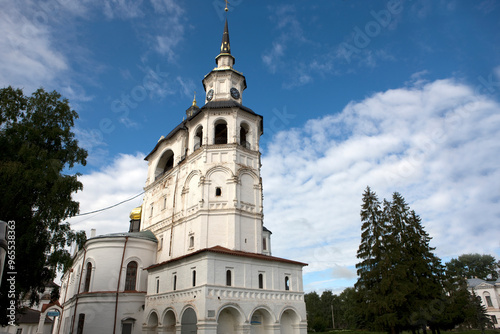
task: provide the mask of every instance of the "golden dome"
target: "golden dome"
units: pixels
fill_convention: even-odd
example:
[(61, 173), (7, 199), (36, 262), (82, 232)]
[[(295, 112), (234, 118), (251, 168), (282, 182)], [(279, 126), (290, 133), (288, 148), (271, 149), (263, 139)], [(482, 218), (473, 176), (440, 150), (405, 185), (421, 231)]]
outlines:
[(130, 219), (133, 220), (140, 220), (141, 218), (141, 216), (142, 206), (141, 206), (134, 208), (130, 213)]

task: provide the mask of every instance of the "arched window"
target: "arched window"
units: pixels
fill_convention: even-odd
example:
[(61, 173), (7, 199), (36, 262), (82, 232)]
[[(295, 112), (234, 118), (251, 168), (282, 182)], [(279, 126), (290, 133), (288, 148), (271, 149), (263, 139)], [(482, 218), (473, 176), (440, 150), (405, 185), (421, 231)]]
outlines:
[(166, 150), (162, 155), (158, 163), (157, 167), (155, 171), (155, 178), (157, 178), (169, 171), (173, 168), (174, 164), (174, 154), (172, 150)]
[(290, 284), (289, 277), (287, 276), (285, 276), (285, 290), (290, 290)]
[(242, 123), (240, 129), (240, 145), (245, 147), (246, 148), (250, 148), (250, 144), (247, 138), (248, 133), (249, 129), (248, 130), (248, 125), (244, 123)]
[(259, 287), (259, 289), (263, 289), (263, 284), (264, 286), (263, 279), (263, 275), (262, 273), (258, 275)]
[(84, 288), (84, 292), (89, 292), (90, 288), (91, 277), (92, 271), (92, 264), (89, 262), (88, 261), (86, 268), (86, 275)]
[(78, 322), (77, 330), (77, 334), (83, 334), (85, 319), (85, 315), (84, 313), (80, 313), (79, 315)]
[(196, 270), (193, 270), (192, 275), (192, 285), (193, 287), (196, 286)]
[(135, 291), (136, 289), (136, 285), (137, 269), (138, 265), (136, 261), (132, 261), (127, 265), (126, 276), (125, 287), (125, 291)]
[(214, 145), (215, 144), (227, 144), (227, 125), (225, 121), (220, 121), (219, 123), (215, 125)]
[(203, 145), (203, 128), (201, 125), (196, 131), (194, 139), (194, 149), (192, 150), (196, 150)]
[(232, 284), (232, 274), (231, 270), (227, 270), (226, 273), (226, 284), (227, 286), (231, 286)]
[(484, 292), (483, 295), (485, 299), (487, 307), (493, 307), (493, 305), (491, 297), (489, 293), (488, 292)]

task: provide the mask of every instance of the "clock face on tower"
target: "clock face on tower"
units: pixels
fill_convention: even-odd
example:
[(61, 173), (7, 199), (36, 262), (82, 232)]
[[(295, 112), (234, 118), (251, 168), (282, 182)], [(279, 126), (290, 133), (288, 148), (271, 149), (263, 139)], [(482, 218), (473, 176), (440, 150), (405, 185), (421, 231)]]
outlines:
[(239, 99), (240, 97), (240, 93), (237, 89), (233, 87), (233, 88), (230, 89), (230, 93), (231, 95), (234, 99)]
[(214, 93), (213, 89), (210, 89), (207, 93), (207, 100), (210, 101), (212, 100)]

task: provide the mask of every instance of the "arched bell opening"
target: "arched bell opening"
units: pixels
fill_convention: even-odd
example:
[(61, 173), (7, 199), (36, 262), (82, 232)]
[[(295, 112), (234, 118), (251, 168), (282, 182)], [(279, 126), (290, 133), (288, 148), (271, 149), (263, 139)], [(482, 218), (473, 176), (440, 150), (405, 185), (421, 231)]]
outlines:
[(157, 179), (163, 175), (164, 174), (170, 171), (174, 166), (174, 154), (172, 150), (166, 150), (162, 155), (158, 162), (155, 172), (155, 179)]
[(226, 144), (228, 143), (228, 139), (227, 133), (228, 135), (227, 127), (227, 123), (223, 120), (221, 120), (216, 123), (215, 122), (214, 135), (214, 144)]

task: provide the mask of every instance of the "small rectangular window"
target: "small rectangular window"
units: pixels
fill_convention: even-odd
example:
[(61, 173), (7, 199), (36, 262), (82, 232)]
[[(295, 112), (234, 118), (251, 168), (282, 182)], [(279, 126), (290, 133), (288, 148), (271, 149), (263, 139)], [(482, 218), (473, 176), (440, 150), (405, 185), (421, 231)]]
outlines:
[(494, 325), (498, 324), (498, 323), (497, 319), (495, 315), (491, 315), (491, 317), (493, 324), (496, 324)]
[(263, 238), (263, 250), (267, 250), (267, 245), (266, 238)]
[(173, 277), (173, 291), (176, 291), (177, 285), (177, 277), (175, 274)]
[(156, 291), (157, 295), (159, 293), (160, 283), (159, 277), (156, 277)]
[(18, 328), (16, 332), (16, 334), (22, 334), (22, 328)]
[(485, 296), (485, 297), (487, 304), (488, 307), (493, 307), (492, 301), (490, 296)]
[(196, 270), (193, 270), (192, 273), (192, 285), (193, 287), (196, 286)]
[(222, 189), (219, 187), (217, 187), (216, 190), (216, 194), (214, 195), (218, 196), (221, 196), (222, 194)]
[(231, 286), (232, 284), (232, 272), (229, 268), (226, 272), (226, 286)]
[(258, 276), (258, 281), (259, 289), (263, 289), (264, 287), (264, 277), (262, 276), (264, 276), (261, 272)]

